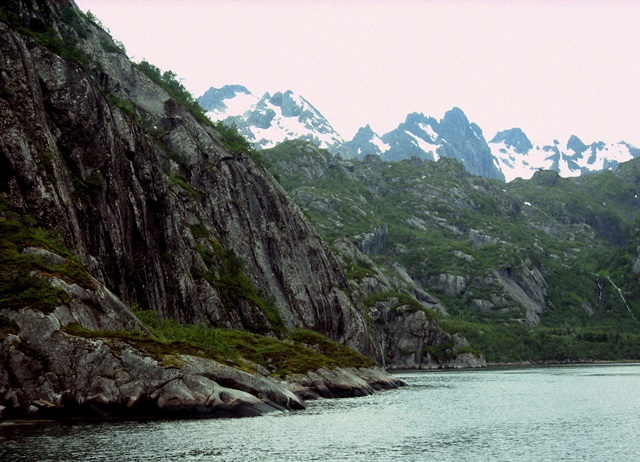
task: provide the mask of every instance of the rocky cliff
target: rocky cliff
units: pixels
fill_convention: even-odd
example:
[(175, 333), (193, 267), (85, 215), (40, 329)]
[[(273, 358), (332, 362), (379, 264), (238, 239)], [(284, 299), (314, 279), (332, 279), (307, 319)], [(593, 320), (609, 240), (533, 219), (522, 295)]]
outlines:
[[(168, 407), (172, 409), (199, 409), (208, 416), (219, 403), (270, 401), (286, 408), (301, 406), (289, 393), (268, 399), (250, 387), (240, 387), (254, 397), (229, 395), (223, 386), (210, 388), (221, 367), (181, 356), (180, 368), (166, 366), (125, 342), (87, 338), (65, 329), (71, 324), (90, 330), (144, 329), (127, 307), (134, 305), (184, 323), (248, 330), (277, 338), (297, 327), (312, 329), (375, 358), (378, 351), (362, 311), (354, 302), (348, 282), (333, 254), (274, 179), (247, 154), (229, 152), (212, 124), (175, 90), (172, 78), (131, 62), (108, 34), (71, 2), (5, 1), (0, 12), (0, 183), (5, 222), (48, 230), (61, 238), (84, 277), (55, 270), (23, 252), (27, 243), (15, 244), (15, 259), (27, 261), (36, 269), (23, 276), (57, 289), (46, 303), (16, 295), (17, 279), (5, 273), (0, 314), (2, 318), (0, 404), (13, 409), (28, 409), (39, 399), (43, 408), (87, 404)], [(40, 242), (34, 252), (51, 252), (53, 259), (66, 258)]]

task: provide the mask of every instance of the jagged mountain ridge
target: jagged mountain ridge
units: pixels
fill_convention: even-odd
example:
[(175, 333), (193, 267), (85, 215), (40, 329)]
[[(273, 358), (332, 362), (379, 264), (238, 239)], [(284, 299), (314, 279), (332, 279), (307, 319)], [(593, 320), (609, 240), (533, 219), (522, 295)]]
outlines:
[[(303, 139), (314, 141), (317, 145), (345, 158), (355, 157), (360, 158), (370, 154), (377, 155), (384, 160), (400, 160), (414, 156), (429, 160), (436, 160), (440, 157), (451, 157), (461, 161), (469, 172), (482, 176), (510, 181), (518, 177), (528, 179), (539, 169), (557, 170), (564, 178), (609, 169), (615, 169), (619, 163), (640, 156), (640, 150), (623, 141), (615, 143), (595, 142), (587, 145), (572, 135), (565, 145), (556, 140), (547, 144), (533, 144), (520, 128), (515, 128), (497, 133), (490, 141), (486, 141), (479, 125), (469, 122), (463, 111), (456, 107), (448, 111), (440, 121), (420, 113), (412, 113), (395, 129), (383, 135), (376, 134), (368, 124), (358, 131), (352, 140), (346, 141), (330, 126), (329, 122), (316, 111), (303, 120), (295, 120), (280, 111), (267, 109), (269, 94), (261, 99), (254, 96), (244, 86), (226, 86), (219, 89), (211, 88), (199, 100), (214, 120), (225, 120), (238, 126), (243, 134), (253, 141), (257, 149), (268, 148), (287, 139)], [(303, 97), (296, 97), (304, 101), (303, 105), (309, 104)]]
[(221, 120), (234, 125), (259, 149), (269, 148), (284, 140), (299, 139), (312, 141), (317, 145), (343, 157), (361, 157), (368, 154), (375, 154), (384, 159), (397, 160), (415, 156), (435, 161), (440, 156), (455, 158), (465, 163), (466, 168), (472, 173), (493, 178), (503, 178), (492, 157), (481, 130), (476, 124), (470, 123), (462, 111), (458, 107), (447, 112), (440, 122), (417, 113), (409, 114), (405, 122), (396, 129), (380, 137), (367, 126), (360, 130), (352, 140), (346, 143), (323, 116), (304, 98), (288, 90), (284, 93), (266, 94), (256, 102), (256, 98), (243, 86), (225, 86), (220, 89), (211, 88), (198, 100), (213, 120)]
[(533, 144), (521, 129), (516, 128), (499, 132), (489, 143), (493, 154), (509, 182), (518, 177), (526, 179), (531, 178), (536, 171), (543, 169), (556, 171), (563, 177), (572, 177), (595, 172), (617, 168), (620, 163), (625, 162), (640, 156), (640, 150), (623, 141), (616, 143), (595, 142), (589, 145), (584, 144), (577, 136), (572, 135), (564, 146), (555, 139), (552, 144), (542, 146)]
[(287, 139), (303, 139), (312, 141), (323, 148), (337, 149), (345, 142), (316, 108), (304, 98), (291, 91), (266, 93), (259, 99), (242, 86), (233, 85), (219, 89), (211, 88), (197, 100), (213, 120), (223, 119), (227, 122), (236, 126), (242, 135), (246, 137), (258, 149), (270, 148)]

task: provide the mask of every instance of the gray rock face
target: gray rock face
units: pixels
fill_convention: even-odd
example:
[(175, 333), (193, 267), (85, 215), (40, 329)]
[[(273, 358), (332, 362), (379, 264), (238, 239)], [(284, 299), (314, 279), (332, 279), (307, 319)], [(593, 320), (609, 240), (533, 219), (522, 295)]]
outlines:
[(86, 68), (63, 58), (32, 39), (0, 22), (0, 54), (3, 59), (3, 86), (0, 101), (0, 162), (3, 167), (0, 189), (16, 207), (45, 225), (52, 224), (95, 276), (126, 303), (135, 303), (184, 322), (202, 322), (219, 327), (242, 328), (257, 326), (274, 329), (273, 321), (249, 301), (241, 303), (242, 313), (224, 308), (222, 288), (211, 281), (226, 269), (219, 248), (231, 250), (240, 258), (245, 273), (264, 296), (274, 300), (286, 327), (309, 327), (368, 354), (371, 347), (363, 314), (354, 306), (346, 279), (328, 248), (270, 175), (244, 155), (232, 155), (219, 143), (215, 130), (201, 123), (121, 54), (105, 51), (101, 43), (109, 39), (103, 30), (77, 16), (81, 36), (57, 18), (61, 8), (76, 8), (70, 2), (51, 10), (24, 3), (21, 11), (24, 23), (37, 19), (62, 34), (90, 58)]
[(388, 367), (394, 369), (438, 369), (486, 367), (486, 362), (482, 355), (459, 350), (469, 345), (464, 339), (457, 334), (453, 336), (438, 327), (437, 321), (425, 311), (418, 308), (412, 304), (403, 304), (401, 300), (391, 299), (386, 302), (377, 303), (370, 311), (372, 318), (381, 331), (380, 337), (384, 338), (383, 348)]
[[(101, 29), (81, 16), (73, 2), (45, 3), (25, 0), (11, 3), (18, 22), (25, 27), (34, 24), (60, 39), (67, 51), (53, 50), (0, 20), (0, 191), (15, 211), (64, 237), (66, 247), (73, 250), (95, 279), (92, 289), (45, 275), (69, 297), (51, 312), (0, 307), (0, 319), (10, 327), (0, 335), (0, 405), (3, 415), (136, 416), (242, 416), (303, 407), (303, 402), (283, 384), (257, 374), (248, 374), (200, 357), (180, 355), (158, 359), (123, 340), (70, 334), (67, 326), (75, 323), (88, 330), (146, 330), (128, 308), (132, 303), (185, 323), (202, 323), (216, 327), (257, 330), (273, 335), (290, 328), (306, 327), (372, 356), (377, 354), (364, 314), (356, 305), (349, 285), (334, 255), (270, 175), (245, 154), (232, 154), (219, 142), (219, 134), (144, 74), (122, 54), (104, 46), (112, 39)], [(65, 258), (42, 248), (28, 247), (22, 252), (52, 264), (62, 264)], [(259, 298), (271, 301), (275, 314), (255, 300)]]
[(333, 370), (320, 369), (303, 375), (293, 376), (287, 378), (290, 390), (304, 399), (351, 397), (367, 396), (381, 390), (387, 390), (404, 386), (403, 382), (390, 376), (379, 368), (350, 368)]
[(183, 355), (172, 357), (171, 365), (155, 359), (122, 340), (107, 338), (87, 338), (66, 333), (65, 327), (76, 323), (88, 329), (103, 331), (146, 330), (117, 298), (101, 285), (96, 290), (84, 290), (57, 280), (57, 284), (73, 297), (71, 303), (58, 306), (51, 314), (30, 310), (0, 310), (0, 315), (16, 324), (16, 333), (0, 338), (0, 401), (5, 407), (2, 417), (79, 417), (94, 418), (117, 417), (236, 417), (258, 415), (270, 412), (305, 408), (304, 403), (284, 386), (270, 378), (237, 370), (205, 358)]
[(446, 308), (434, 297), (422, 289), (420, 285), (413, 280), (404, 268), (397, 264), (393, 266), (394, 273), (390, 275), (378, 268), (371, 259), (347, 239), (341, 239), (333, 243), (344, 265), (361, 265), (371, 269), (372, 274), (352, 281), (354, 292), (363, 300), (378, 299), (368, 307), (368, 313), (374, 325), (379, 354), (384, 360), (385, 367), (392, 369), (427, 369), (473, 367), (486, 367), (486, 362), (481, 355), (460, 350), (469, 346), (465, 339), (457, 334), (452, 335), (439, 328), (435, 312), (446, 314)]
[(441, 274), (436, 278), (430, 279), (429, 285), (443, 291), (446, 294), (450, 296), (459, 296), (465, 292), (468, 282), (463, 276), (448, 274)]
[(388, 236), (388, 227), (385, 225), (374, 228), (370, 233), (362, 235), (357, 235), (353, 238), (358, 241), (357, 245), (360, 251), (366, 254), (382, 254), (385, 248)]

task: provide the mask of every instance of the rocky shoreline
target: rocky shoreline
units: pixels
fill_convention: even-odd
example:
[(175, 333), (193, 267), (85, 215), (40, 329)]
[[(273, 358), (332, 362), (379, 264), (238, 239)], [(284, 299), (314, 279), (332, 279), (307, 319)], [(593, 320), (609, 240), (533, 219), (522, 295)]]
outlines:
[[(365, 396), (380, 390), (396, 388), (404, 383), (377, 367), (322, 369), (277, 380), (264, 367), (247, 363), (245, 370), (229, 366), (209, 358), (188, 354), (151, 355), (125, 340), (106, 333), (138, 330), (142, 334), (146, 329), (112, 293), (102, 287), (94, 291), (86, 291), (72, 302), (73, 307), (62, 304), (49, 314), (34, 310), (0, 310), (4, 326), (0, 341), (0, 419), (51, 419), (178, 418), (243, 417), (261, 415), (272, 412), (304, 409), (306, 399)], [(97, 338), (73, 334), (67, 326), (80, 323), (88, 331), (105, 333)]]

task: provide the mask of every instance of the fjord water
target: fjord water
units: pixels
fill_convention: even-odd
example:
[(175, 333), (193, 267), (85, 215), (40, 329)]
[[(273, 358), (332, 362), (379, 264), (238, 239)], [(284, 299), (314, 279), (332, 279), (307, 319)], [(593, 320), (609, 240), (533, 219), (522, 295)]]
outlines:
[(396, 374), (408, 383), (408, 387), (361, 398), (312, 402), (306, 411), (244, 419), (102, 423), (94, 424), (19, 426), (0, 427), (0, 461), (61, 461), (74, 460), (97, 461), (188, 461), (197, 460), (230, 461), (389, 461), (393, 460), (476, 461), (486, 460), (551, 461), (611, 461), (640, 460), (640, 364), (574, 366), (447, 372), (423, 372)]

